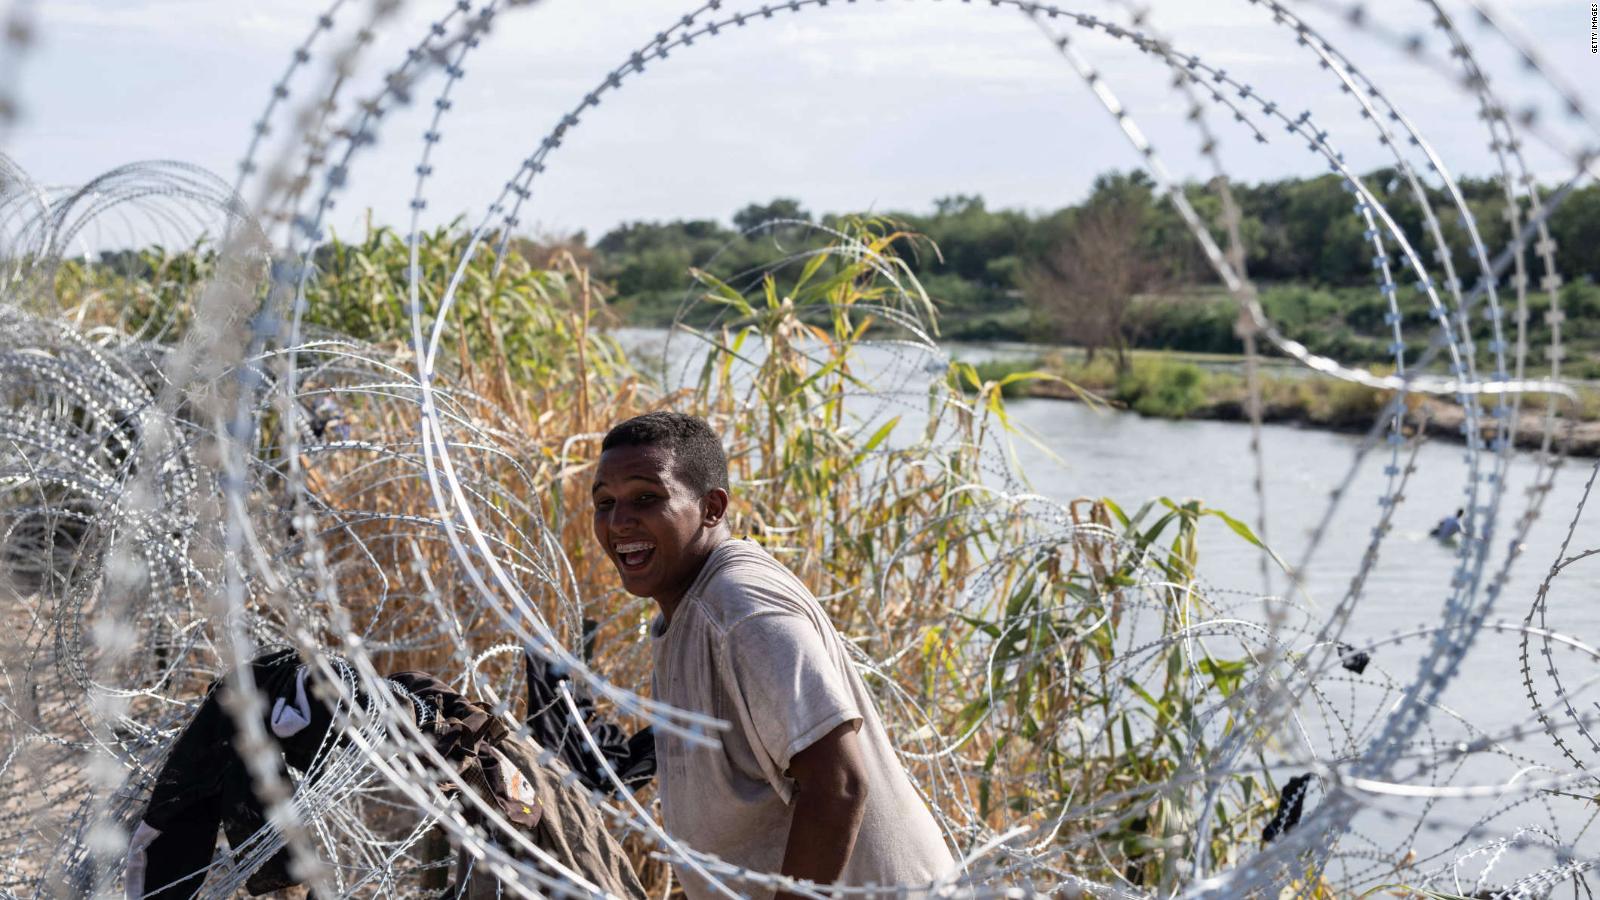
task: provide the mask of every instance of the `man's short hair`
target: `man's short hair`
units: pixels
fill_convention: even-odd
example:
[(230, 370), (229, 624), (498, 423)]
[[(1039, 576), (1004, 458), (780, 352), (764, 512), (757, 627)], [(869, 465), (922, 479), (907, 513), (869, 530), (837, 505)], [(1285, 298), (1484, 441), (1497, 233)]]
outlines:
[(678, 477), (701, 496), (715, 488), (727, 490), (729, 486), (727, 459), (721, 441), (706, 421), (698, 417), (672, 411), (656, 411), (631, 418), (616, 425), (608, 432), (602, 442), (602, 452), (618, 447), (635, 446), (662, 446), (672, 450)]

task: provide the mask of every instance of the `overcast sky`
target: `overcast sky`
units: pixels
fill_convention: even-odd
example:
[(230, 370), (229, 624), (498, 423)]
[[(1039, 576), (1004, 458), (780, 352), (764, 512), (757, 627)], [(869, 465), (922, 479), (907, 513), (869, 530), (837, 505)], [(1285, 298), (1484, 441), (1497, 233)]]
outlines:
[[(746, 202), (791, 194), (815, 211), (928, 209), (943, 194), (981, 193), (991, 205), (1046, 211), (1081, 199), (1096, 174), (1138, 162), (1110, 118), (1034, 23), (1015, 11), (948, 0), (837, 0), (826, 7), (780, 13), (677, 52), (605, 99), (555, 154), (523, 221), (546, 232), (586, 229), (592, 237), (625, 220), (729, 216)], [(21, 68), (22, 120), (3, 149), (40, 182), (72, 185), (125, 162), (166, 158), (201, 164), (230, 180), (272, 86), (327, 1), (44, 0), (36, 5), (38, 41)], [(466, 61), (466, 79), (454, 89), (426, 196), (433, 220), (464, 213), (477, 217), (548, 129), (616, 64), (689, 7), (681, 0), (545, 0), (501, 15), (494, 31)], [(1287, 109), (1311, 109), (1357, 166), (1380, 165), (1387, 156), (1329, 73), (1261, 8), (1243, 0), (1156, 0), (1151, 21), (1180, 47), (1237, 76)], [(1371, 74), (1437, 145), (1454, 170), (1486, 175), (1492, 159), (1469, 99), (1437, 71), (1399, 59), (1393, 44), (1352, 28), (1320, 2), (1290, 4)], [(1203, 176), (1197, 137), (1159, 64), (1097, 33), (1079, 43), (1170, 164), (1184, 175)], [(385, 119), (378, 146), (361, 157), (333, 222), (348, 230), (367, 207), (381, 221), (404, 225), (429, 102)], [(1504, 5), (1560, 76), (1574, 83), (1596, 83), (1600, 62), (1590, 54), (1588, 3), (1528, 1)], [(1261, 147), (1226, 115), (1212, 114), (1224, 164), (1242, 181), (1327, 170), (1305, 145), (1274, 126)], [(366, 56), (356, 83), (365, 92), (452, 2), (411, 0)], [(1551, 96), (1488, 30), (1466, 24), (1498, 86), (1517, 103)], [(1413, 0), (1384, 0), (1376, 21), (1402, 36), (1425, 25), (1426, 6)], [(350, 0), (340, 12), (332, 45), (370, 9), (366, 0)], [(1542, 175), (1561, 173), (1560, 157), (1535, 145), (1529, 149)], [(1126, 23), (1120, 5), (1084, 0), (1081, 10)], [(320, 82), (328, 59), (322, 53), (307, 71)], [(440, 88), (436, 77), (417, 90), (425, 102)], [(1447, 49), (1435, 35), (1426, 44), (1437, 57)], [(302, 99), (312, 80), (301, 78), (292, 99)], [(760, 5), (729, 0), (724, 11)]]

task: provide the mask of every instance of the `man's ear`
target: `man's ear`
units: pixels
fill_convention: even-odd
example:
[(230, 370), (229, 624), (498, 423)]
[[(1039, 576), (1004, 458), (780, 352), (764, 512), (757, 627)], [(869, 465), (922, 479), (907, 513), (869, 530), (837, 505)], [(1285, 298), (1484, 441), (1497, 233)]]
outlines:
[(729, 502), (729, 494), (727, 490), (722, 488), (714, 488), (704, 494), (702, 498), (702, 526), (710, 528), (721, 524), (726, 515)]

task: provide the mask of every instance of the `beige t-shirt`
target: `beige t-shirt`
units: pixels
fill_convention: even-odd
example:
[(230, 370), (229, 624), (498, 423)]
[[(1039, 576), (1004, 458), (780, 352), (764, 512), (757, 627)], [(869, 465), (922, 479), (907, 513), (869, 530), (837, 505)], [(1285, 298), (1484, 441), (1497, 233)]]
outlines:
[[(654, 657), (653, 690), (655, 699), (730, 722), (718, 749), (696, 746), (657, 730), (659, 793), (667, 832), (691, 847), (753, 871), (775, 873), (781, 868), (791, 819), (790, 804), (794, 783), (786, 774), (793, 756), (843, 723), (859, 720), (858, 739), (865, 761), (868, 783), (865, 817), (842, 881), (847, 884), (924, 886), (955, 868), (937, 823), (902, 769), (865, 684), (850, 663), (847, 647), (808, 588), (761, 547), (746, 540), (727, 540), (714, 551), (663, 631), (659, 616), (652, 629)], [(691, 900), (719, 896), (683, 865), (674, 868)], [(770, 896), (771, 892), (748, 885), (728, 885), (753, 898)]]

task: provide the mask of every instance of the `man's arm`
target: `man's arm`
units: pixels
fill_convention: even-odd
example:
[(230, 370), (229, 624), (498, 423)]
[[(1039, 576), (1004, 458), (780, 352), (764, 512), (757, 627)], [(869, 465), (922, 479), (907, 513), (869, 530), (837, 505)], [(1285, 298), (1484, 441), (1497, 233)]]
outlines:
[[(796, 784), (792, 805), (792, 819), (781, 874), (804, 879), (825, 885), (839, 881), (850, 857), (864, 816), (869, 784), (856, 733), (860, 720), (844, 723), (792, 757), (789, 772)], [(795, 900), (797, 895), (781, 893), (774, 900)]]

